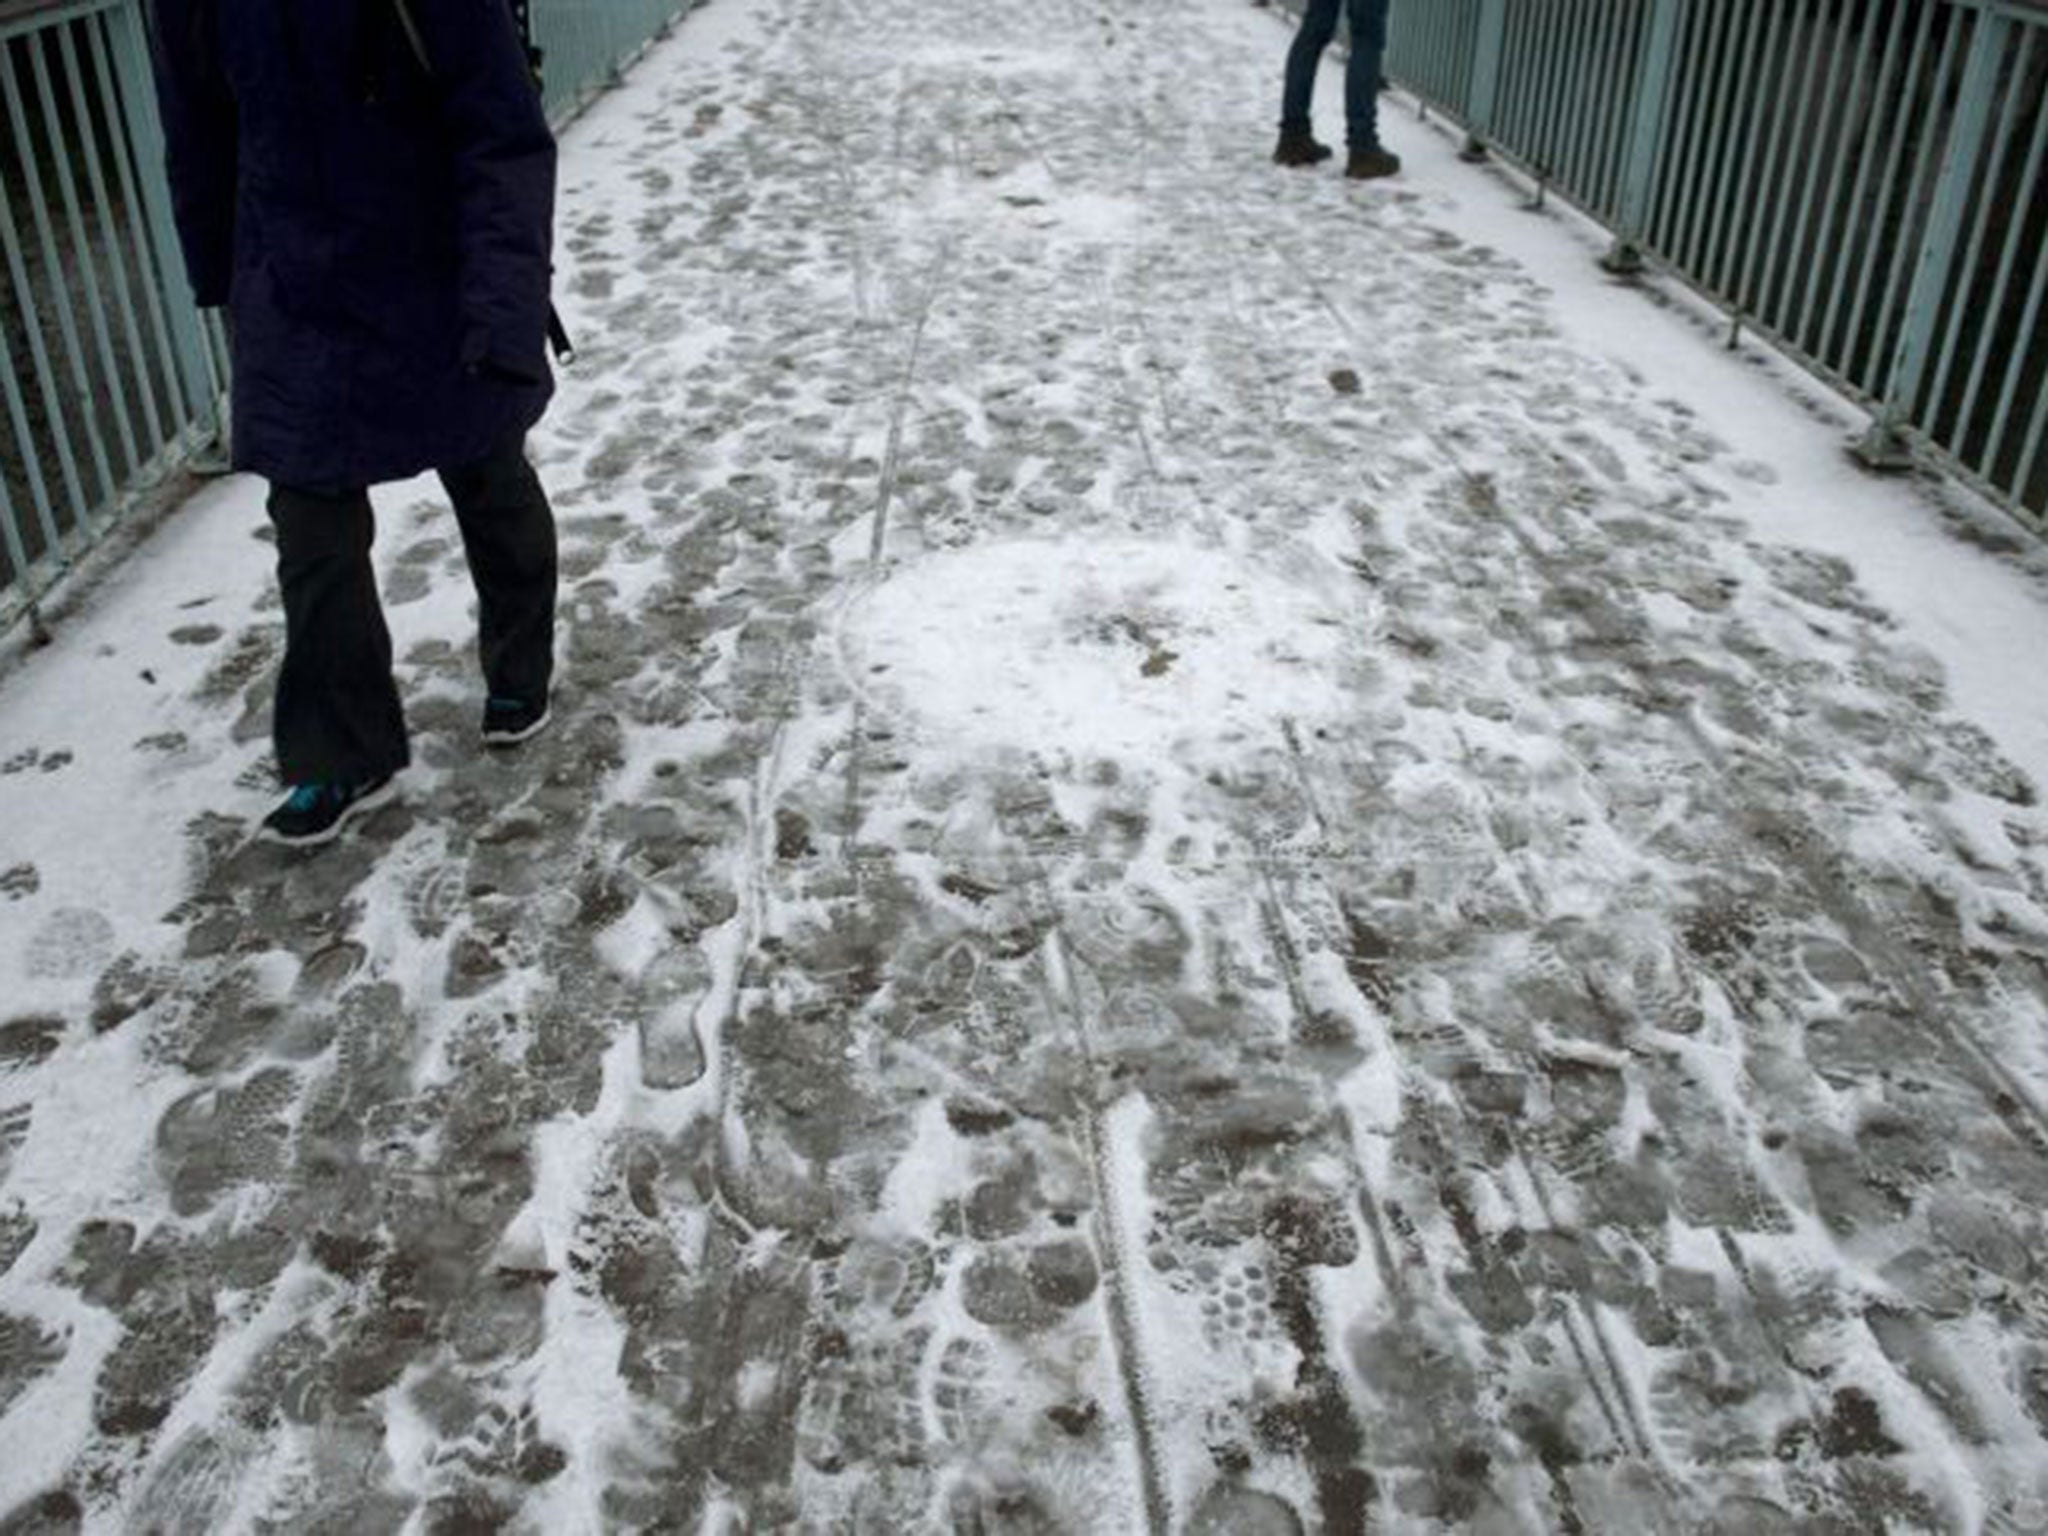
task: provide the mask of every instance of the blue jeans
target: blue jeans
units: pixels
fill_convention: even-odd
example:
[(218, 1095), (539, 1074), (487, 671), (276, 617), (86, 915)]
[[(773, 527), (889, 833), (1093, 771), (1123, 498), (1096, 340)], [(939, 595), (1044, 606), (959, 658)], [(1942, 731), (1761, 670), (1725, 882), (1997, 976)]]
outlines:
[(1335, 34), (1341, 8), (1348, 3), (1351, 39), (1346, 81), (1346, 108), (1349, 146), (1354, 149), (1378, 148), (1377, 95), (1387, 37), (1389, 0), (1306, 0), (1300, 27), (1288, 56), (1281, 123), (1282, 130), (1309, 130), (1314, 85), (1322, 54)]

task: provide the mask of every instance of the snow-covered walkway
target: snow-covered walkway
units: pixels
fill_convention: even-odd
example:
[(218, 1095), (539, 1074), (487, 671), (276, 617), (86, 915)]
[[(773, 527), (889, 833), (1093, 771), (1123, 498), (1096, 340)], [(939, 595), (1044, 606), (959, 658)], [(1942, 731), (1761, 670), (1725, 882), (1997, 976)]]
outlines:
[(583, 353), (534, 448), (563, 515), (566, 574), (559, 725), (510, 759), (479, 750), (465, 574), (430, 484), (385, 495), (381, 546), (417, 755), (401, 802), (319, 857), (254, 848), (277, 620), (257, 486), (209, 487), (0, 690), (0, 1530), (558, 1531), (2041, 1531), (2048, 1521), (2048, 829), (2042, 560), (1918, 485), (1867, 481), (1842, 465), (1838, 413), (1716, 342), (1686, 306), (1602, 279), (1586, 236), (1398, 114), (1404, 180), (1364, 188), (1266, 165), (1285, 26), (1238, 0), (712, 0), (567, 137), (560, 277)]

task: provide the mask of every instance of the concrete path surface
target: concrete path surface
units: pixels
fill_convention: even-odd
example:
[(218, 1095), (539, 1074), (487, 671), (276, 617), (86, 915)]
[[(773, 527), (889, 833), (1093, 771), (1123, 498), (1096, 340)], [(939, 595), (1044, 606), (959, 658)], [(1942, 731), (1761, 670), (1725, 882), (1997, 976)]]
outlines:
[(249, 842), (268, 795), (266, 692), (281, 637), (256, 486), (210, 487), (0, 693), (0, 1531), (551, 1532), (2043, 1531), (2048, 1520), (2048, 820), (2040, 813), (2042, 560), (1969, 509), (1839, 468), (1837, 409), (1721, 352), (1683, 303), (1601, 281), (1578, 233), (1388, 105), (1407, 176), (1367, 188), (1266, 165), (1285, 24), (1240, 0), (712, 0), (567, 138), (559, 275), (582, 353), (533, 449), (562, 514), (565, 580), (557, 725), (516, 755), (481, 751), (467, 576), (430, 482), (380, 496), (386, 584), (417, 755), (399, 802), (317, 857)]

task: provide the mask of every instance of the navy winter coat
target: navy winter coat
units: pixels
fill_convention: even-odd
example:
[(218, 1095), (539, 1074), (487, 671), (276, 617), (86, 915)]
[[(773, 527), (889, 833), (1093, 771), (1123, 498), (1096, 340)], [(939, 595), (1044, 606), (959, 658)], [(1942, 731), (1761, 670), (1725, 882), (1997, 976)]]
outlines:
[(236, 466), (303, 490), (345, 490), (475, 461), (534, 425), (553, 388), (545, 356), (556, 148), (505, 0), (407, 0), (421, 49), (408, 38), (396, 0), (151, 0), (151, 31), (177, 223), (198, 303), (229, 306), (233, 344), (233, 446)]

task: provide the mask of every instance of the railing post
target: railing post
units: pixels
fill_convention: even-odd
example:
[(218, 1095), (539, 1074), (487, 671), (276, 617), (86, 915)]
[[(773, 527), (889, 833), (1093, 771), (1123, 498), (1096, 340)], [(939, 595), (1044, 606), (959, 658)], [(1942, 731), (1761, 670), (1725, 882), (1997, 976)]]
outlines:
[(1480, 0), (1480, 11), (1475, 41), (1475, 51), (1467, 116), (1468, 135), (1460, 157), (1474, 163), (1485, 158), (1487, 140), (1492, 134), (1498, 100), (1506, 21), (1506, 0)]
[(1963, 235), (1972, 182), (1983, 155), (2003, 63), (2009, 52), (2013, 22), (2005, 15), (1989, 11), (1978, 14), (1971, 52), (1965, 69), (1954, 118), (1888, 378), (1875, 393), (1883, 401), (1867, 433), (1851, 447), (1855, 456), (1869, 468), (1893, 472), (1911, 467), (1914, 459), (1906, 431), (1933, 355), (1935, 334)]
[(1682, 0), (1653, 0), (1649, 34), (1638, 72), (1616, 228), (1616, 239), (1600, 263), (1609, 271), (1625, 277), (1643, 269), (1641, 242), (1646, 232), (1655, 173), (1662, 151), (1669, 110)]
[(202, 320), (192, 301), (182, 259), (165, 176), (165, 149), (138, 4), (131, 0), (107, 13), (121, 109), (134, 158), (153, 262), (153, 273), (159, 285), (190, 417), (210, 442), (220, 439), (221, 426)]

